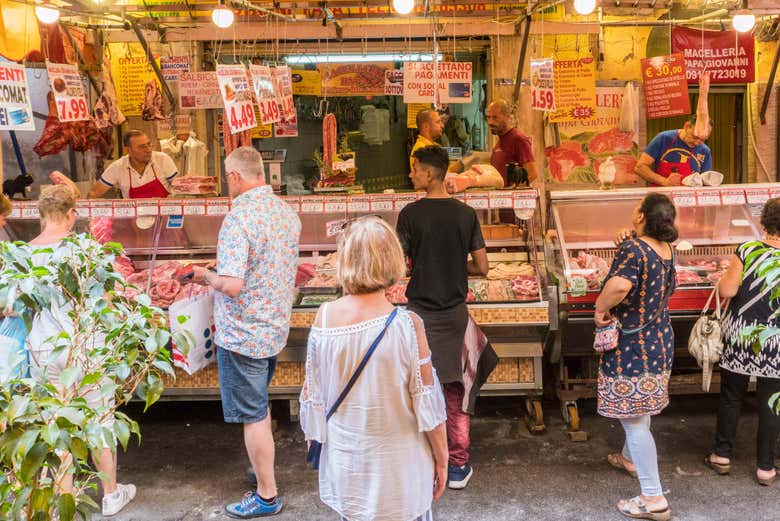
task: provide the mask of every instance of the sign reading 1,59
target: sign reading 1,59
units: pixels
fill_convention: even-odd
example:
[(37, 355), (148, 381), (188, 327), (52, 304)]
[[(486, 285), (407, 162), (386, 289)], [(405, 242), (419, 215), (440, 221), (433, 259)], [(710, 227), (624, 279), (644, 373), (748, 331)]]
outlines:
[(554, 110), (554, 96), (552, 90), (540, 90), (532, 89), (532, 106), (534, 109), (547, 110)]
[(256, 126), (256, 121), (253, 107), (251, 103), (243, 103), (239, 104), (232, 104), (230, 107), (230, 122), (231, 130), (245, 130)]
[(66, 100), (62, 99), (58, 100), (59, 119), (62, 121), (73, 121), (84, 120), (88, 118), (88, 109), (86, 101), (84, 98), (70, 98)]

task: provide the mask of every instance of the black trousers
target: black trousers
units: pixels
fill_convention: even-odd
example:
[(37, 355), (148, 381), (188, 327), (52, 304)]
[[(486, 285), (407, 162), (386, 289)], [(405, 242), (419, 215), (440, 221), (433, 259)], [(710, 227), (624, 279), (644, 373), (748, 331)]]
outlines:
[[(715, 455), (731, 459), (737, 434), (738, 421), (742, 402), (747, 392), (750, 377), (721, 369), (721, 381), (720, 400), (717, 419)], [(759, 377), (757, 381), (758, 421), (757, 444), (757, 465), (759, 469), (768, 470), (775, 468), (775, 449), (780, 429), (780, 417), (769, 407), (769, 400), (773, 394), (780, 392), (780, 379)]]

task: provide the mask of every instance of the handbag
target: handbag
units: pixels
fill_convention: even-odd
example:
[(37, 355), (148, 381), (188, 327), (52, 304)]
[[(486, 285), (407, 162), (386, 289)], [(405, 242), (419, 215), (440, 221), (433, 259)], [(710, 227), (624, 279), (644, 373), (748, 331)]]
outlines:
[[(619, 343), (619, 335), (621, 331), (625, 335), (630, 335), (638, 333), (654, 322), (659, 318), (666, 306), (671, 295), (673, 277), (670, 277), (666, 290), (665, 295), (653, 317), (638, 328), (623, 329), (621, 324), (617, 319), (613, 318), (611, 322), (605, 326), (596, 327), (593, 347), (594, 351), (600, 354), (604, 354), (617, 348)], [(675, 263), (675, 256), (674, 249), (670, 243), (669, 246), (672, 254), (671, 263), (673, 270)]]
[[(396, 307), (388, 317), (383, 328), (371, 345), (343, 390), (329, 410), (326, 416), (326, 422), (330, 419), (347, 396), (359, 377), (368, 361), (378, 346), (385, 334), (389, 326), (397, 314), (398, 309)], [(306, 460), (311, 465), (314, 470), (318, 471), (322, 447), (322, 443), (311, 439)]]
[[(688, 350), (703, 371), (702, 378), (702, 388), (705, 393), (709, 391), (714, 364), (720, 360), (724, 348), (721, 323), (722, 315), (722, 307), (717, 285), (709, 297), (699, 317), (693, 327), (688, 342)], [(711, 316), (707, 314), (714, 295), (716, 304), (714, 311)]]

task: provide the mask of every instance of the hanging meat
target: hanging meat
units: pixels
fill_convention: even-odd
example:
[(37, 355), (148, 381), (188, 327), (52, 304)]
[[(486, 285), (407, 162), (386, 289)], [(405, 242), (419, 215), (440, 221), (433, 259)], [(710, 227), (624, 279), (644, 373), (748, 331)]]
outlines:
[(223, 141), (225, 149), (225, 156), (229, 155), (235, 149), (242, 146), (252, 146), (252, 140), (251, 129), (234, 134), (231, 131), (228, 120), (223, 111), (222, 126)]
[(332, 112), (325, 115), (323, 122), (322, 130), (323, 146), (323, 161), (326, 166), (326, 170), (331, 169), (337, 153), (337, 124), (335, 115)]
[(162, 94), (156, 80), (152, 79), (145, 86), (144, 102), (141, 107), (142, 113), (142, 119), (145, 121), (164, 120), (166, 119), (163, 113), (163, 107)]
[(33, 149), (40, 157), (56, 154), (64, 150), (69, 143), (75, 151), (84, 152), (93, 148), (100, 142), (102, 137), (93, 119), (82, 121), (61, 123), (58, 117), (53, 93), (49, 92), (47, 97), (49, 112), (41, 137)]

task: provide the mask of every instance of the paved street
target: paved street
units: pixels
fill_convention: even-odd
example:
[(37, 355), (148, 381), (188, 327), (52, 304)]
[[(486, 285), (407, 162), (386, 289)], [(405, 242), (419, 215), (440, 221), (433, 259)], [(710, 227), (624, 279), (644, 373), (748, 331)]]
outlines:
[[(622, 432), (618, 423), (595, 416), (593, 401), (580, 404), (584, 428), (591, 434), (588, 443), (571, 443), (566, 435), (556, 401), (545, 403), (547, 433), (535, 436), (528, 433), (519, 414), (521, 403), (504, 397), (481, 400), (472, 433), (475, 475), (466, 491), (449, 491), (433, 508), (437, 521), (586, 520), (599, 521), (624, 519), (613, 506), (619, 499), (639, 494), (638, 482), (606, 465), (606, 455), (622, 446)], [(192, 521), (229, 519), (221, 513), (224, 502), (239, 498), (248, 486), (244, 477), (246, 464), (240, 426), (222, 424), (219, 403), (160, 403), (144, 416), (134, 407), (130, 414), (140, 421), (144, 440), (120, 456), (119, 481), (136, 483), (139, 491), (137, 499), (121, 514), (112, 518), (121, 521)], [(740, 430), (740, 454), (735, 458), (732, 476), (718, 478), (701, 464), (712, 440), (717, 400), (712, 397), (673, 397), (673, 406), (653, 423), (659, 449), (662, 480), (676, 520), (695, 521), (761, 521), (780, 520), (779, 483), (771, 488), (758, 487), (754, 479), (756, 409), (747, 406)], [(297, 425), (280, 417), (277, 433), (277, 480), (287, 505), (279, 521), (330, 521), (336, 519), (333, 513), (319, 502), (315, 472), (304, 466), (304, 442)]]

